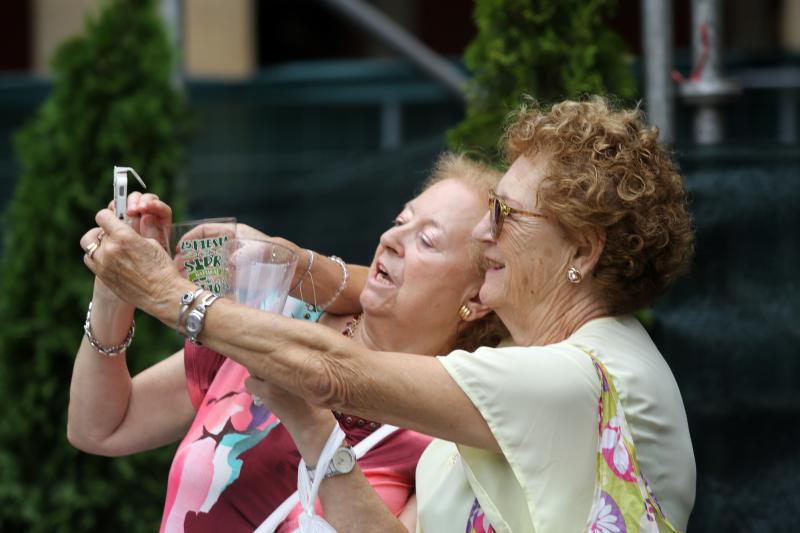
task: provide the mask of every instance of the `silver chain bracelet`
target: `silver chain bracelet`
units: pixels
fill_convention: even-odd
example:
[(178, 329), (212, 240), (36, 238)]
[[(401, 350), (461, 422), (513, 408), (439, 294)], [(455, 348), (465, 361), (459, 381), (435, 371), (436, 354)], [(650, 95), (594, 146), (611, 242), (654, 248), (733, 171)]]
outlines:
[(346, 263), (340, 258), (334, 255), (329, 258), (338, 264), (342, 270), (342, 281), (341, 283), (331, 298), (326, 302), (316, 307), (316, 311), (322, 312), (336, 301), (345, 288), (349, 278), (349, 274)]
[(314, 251), (309, 249), (309, 257), (305, 271), (302, 274), (295, 285), (289, 290), (290, 293), (295, 291), (299, 287), (301, 286), (305, 278), (306, 277), (311, 274), (311, 271), (313, 267), (314, 257)]
[(107, 347), (103, 345), (94, 337), (91, 326), (92, 301), (90, 302), (88, 308), (86, 320), (84, 326), (85, 335), (89, 343), (95, 350), (108, 357), (113, 357), (118, 355), (127, 350), (131, 344), (135, 333), (135, 321), (132, 321), (130, 328), (126, 337), (120, 344)]

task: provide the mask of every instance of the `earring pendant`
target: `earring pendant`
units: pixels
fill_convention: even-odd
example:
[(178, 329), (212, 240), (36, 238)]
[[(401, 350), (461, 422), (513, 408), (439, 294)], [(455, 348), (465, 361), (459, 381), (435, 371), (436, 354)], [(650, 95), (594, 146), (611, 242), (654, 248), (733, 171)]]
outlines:
[(582, 273), (575, 267), (570, 267), (568, 271), (567, 270), (567, 275), (568, 281), (574, 284), (580, 283), (582, 279)]

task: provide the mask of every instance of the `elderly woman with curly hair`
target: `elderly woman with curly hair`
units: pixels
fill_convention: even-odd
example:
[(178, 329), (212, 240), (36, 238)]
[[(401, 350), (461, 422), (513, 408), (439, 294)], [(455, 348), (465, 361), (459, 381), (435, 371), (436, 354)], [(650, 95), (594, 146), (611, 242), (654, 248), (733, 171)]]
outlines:
[[(665, 360), (631, 312), (653, 303), (685, 268), (692, 254), (693, 237), (682, 179), (654, 129), (645, 125), (638, 110), (614, 110), (600, 97), (585, 102), (565, 101), (545, 110), (523, 107), (514, 116), (505, 138), (510, 167), (489, 199), (489, 212), (474, 229), (473, 237), (485, 244), (486, 276), (478, 295), (506, 324), (517, 346), (458, 351), (433, 359), (398, 353), (376, 353), (321, 328), (222, 301), (209, 310), (200, 340), (249, 368), (255, 377), (247, 385), (262, 397), (285, 423), (318, 485), (326, 518), (338, 529), (360, 531), (403, 531), (405, 526), (384, 508), (358, 468), (338, 459), (346, 455), (342, 447), (330, 453), (330, 443), (340, 444), (334, 425), (322, 408), (340, 409), (438, 437), (424, 452), (417, 469), (417, 531), (481, 532), (666, 531), (685, 528), (694, 501), (695, 466), (685, 411), (677, 384)], [(86, 264), (120, 296), (171, 325), (178, 313), (180, 296), (192, 287), (174, 271), (165, 253), (114, 219), (110, 212), (100, 212), (96, 219), (108, 235)], [(81, 240), (85, 248), (100, 230), (92, 229)], [(387, 293), (403, 280), (384, 279)]]

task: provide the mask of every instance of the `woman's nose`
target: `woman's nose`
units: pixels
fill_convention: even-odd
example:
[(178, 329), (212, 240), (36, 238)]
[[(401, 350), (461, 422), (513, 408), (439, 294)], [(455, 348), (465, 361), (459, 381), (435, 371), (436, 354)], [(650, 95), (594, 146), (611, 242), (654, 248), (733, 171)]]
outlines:
[(481, 242), (495, 242), (491, 235), (490, 226), (490, 213), (488, 210), (473, 229), (472, 234), (473, 239), (477, 240)]
[(380, 238), (380, 242), (383, 247), (402, 257), (404, 248), (402, 242), (403, 232), (401, 226), (393, 226), (385, 231)]

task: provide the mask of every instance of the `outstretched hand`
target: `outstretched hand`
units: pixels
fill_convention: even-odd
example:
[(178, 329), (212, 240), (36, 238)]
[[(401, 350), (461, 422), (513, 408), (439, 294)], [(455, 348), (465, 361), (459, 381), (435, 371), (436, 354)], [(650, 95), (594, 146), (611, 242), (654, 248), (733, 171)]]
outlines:
[(243, 239), (268, 240), (285, 247), (293, 251), (302, 259), (307, 252), (307, 251), (288, 239), (276, 236), (272, 236), (262, 232), (246, 224), (238, 223), (236, 229), (236, 238)]
[(314, 406), (301, 397), (267, 382), (252, 376), (245, 379), (245, 386), (250, 393), (258, 397), (265, 406), (278, 417), (289, 432), (307, 464), (316, 464), (320, 454), (336, 422), (331, 410)]
[(113, 292), (121, 299), (151, 314), (158, 316), (156, 311), (159, 305), (165, 303), (174, 296), (176, 286), (191, 283), (181, 277), (161, 243), (155, 238), (149, 238), (139, 235), (134, 228), (117, 219), (113, 211), (106, 208), (97, 213), (95, 219), (100, 228), (93, 228), (84, 234), (80, 242), (82, 249), (87, 252), (83, 259), (88, 268)]

